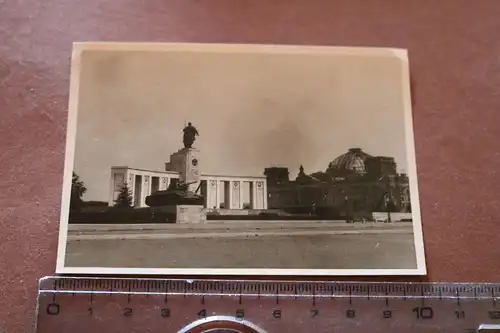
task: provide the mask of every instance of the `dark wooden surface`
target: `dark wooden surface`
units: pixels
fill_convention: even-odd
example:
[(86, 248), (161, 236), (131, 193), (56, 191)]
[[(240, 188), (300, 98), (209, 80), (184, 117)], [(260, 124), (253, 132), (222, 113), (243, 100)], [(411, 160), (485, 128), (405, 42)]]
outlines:
[(433, 281), (500, 281), (500, 202), (498, 198), (500, 187), (500, 44), (500, 3), (496, 0), (410, 0), (365, 1), (361, 0), (147, 0), (105, 0), (69, 1), (0, 0), (0, 332), (32, 332), (37, 278), (54, 272), (56, 254), (68, 93), (69, 60), (72, 41), (162, 41), (227, 42), (408, 47), (414, 82), (414, 118), (424, 233), (429, 273), (427, 279)]

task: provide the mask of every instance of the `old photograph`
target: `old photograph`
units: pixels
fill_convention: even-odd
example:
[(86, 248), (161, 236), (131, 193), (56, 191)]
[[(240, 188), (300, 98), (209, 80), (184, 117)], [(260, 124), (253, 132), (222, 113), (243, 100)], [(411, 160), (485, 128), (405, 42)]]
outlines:
[(65, 165), (57, 267), (57, 273), (116, 274), (331, 275), (426, 275), (415, 155), (408, 53), (403, 49), (359, 47), (229, 44), (153, 43), (87, 43), (74, 43), (72, 58)]

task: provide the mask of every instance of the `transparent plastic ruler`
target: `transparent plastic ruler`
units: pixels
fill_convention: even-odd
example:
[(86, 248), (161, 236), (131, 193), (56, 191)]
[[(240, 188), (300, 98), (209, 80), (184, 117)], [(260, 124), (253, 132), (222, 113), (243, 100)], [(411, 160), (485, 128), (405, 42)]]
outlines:
[(496, 302), (500, 292), (500, 284), (486, 284), (351, 282), (318, 282), (215, 280), (193, 280), (61, 277), (49, 277), (41, 279), (39, 288), (36, 333), (138, 332), (187, 333), (250, 333), (373, 332), (500, 332), (500, 305)]

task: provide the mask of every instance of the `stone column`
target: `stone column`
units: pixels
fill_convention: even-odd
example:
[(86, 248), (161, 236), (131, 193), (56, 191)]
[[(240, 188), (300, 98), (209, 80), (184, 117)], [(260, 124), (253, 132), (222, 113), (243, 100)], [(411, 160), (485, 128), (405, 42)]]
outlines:
[(231, 181), (232, 193), (232, 203), (231, 208), (234, 209), (240, 209), (241, 207), (241, 195), (240, 197), (241, 189), (241, 182), (236, 180), (232, 180), (234, 181)]
[(244, 198), (243, 185), (244, 184), (243, 181), (239, 181), (239, 209), (243, 209), (244, 202)]
[(218, 193), (217, 181), (215, 180), (207, 180), (207, 200), (206, 200), (208, 209), (213, 209), (214, 207), (218, 208), (217, 198), (218, 196), (217, 191)]
[[(220, 195), (220, 190), (221, 182), (219, 180), (215, 180), (216, 184), (216, 198), (215, 202), (216, 204), (216, 208), (219, 209), (220, 207), (221, 200)], [(222, 184), (223, 186), (223, 183)]]
[(152, 191), (152, 181), (153, 177), (152, 176), (148, 176), (148, 180), (149, 178), (148, 183), (147, 192), (147, 196), (151, 195)]
[(111, 172), (110, 184), (109, 193), (109, 199), (108, 206), (113, 206), (114, 204), (115, 183), (115, 174), (112, 170)]
[(250, 192), (251, 208), (253, 209), (257, 209), (256, 204), (256, 183), (255, 181), (251, 181), (250, 184)]
[(145, 200), (147, 195), (148, 196), (150, 192), (151, 177), (146, 175), (143, 175), (142, 193), (141, 194), (140, 207), (145, 207), (146, 205)]
[(263, 209), (267, 209), (268, 207), (268, 196), (267, 185), (267, 181), (263, 181), (263, 197), (264, 195), (263, 202)]
[(126, 176), (125, 178), (132, 197), (132, 206), (134, 206), (135, 190), (135, 175), (128, 171), (126, 172)]
[(262, 182), (260, 181), (256, 181), (255, 184), (255, 209), (262, 209)]
[(227, 198), (228, 198), (227, 209), (233, 209), (234, 198), (234, 194), (233, 193), (235, 192), (233, 188), (233, 182), (232, 180), (228, 180), (228, 190), (229, 192)]
[(203, 180), (201, 180), (201, 185), (200, 192), (203, 196), (203, 183), (205, 183), (204, 203), (204, 208), (212, 209), (213, 207), (211, 204), (211, 195), (212, 197), (211, 188), (211, 180), (207, 179)]

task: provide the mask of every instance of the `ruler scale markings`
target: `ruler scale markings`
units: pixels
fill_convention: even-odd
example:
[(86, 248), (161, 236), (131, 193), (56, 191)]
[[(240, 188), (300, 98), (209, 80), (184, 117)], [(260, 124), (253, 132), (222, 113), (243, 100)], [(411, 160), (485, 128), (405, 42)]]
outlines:
[(246, 284), (242, 283), (247, 287), (243, 287), (245, 288), (243, 289), (247, 291), (247, 293), (252, 294), (256, 294), (257, 292), (257, 288), (255, 283), (253, 282), (251, 283)]
[(404, 298), (402, 299), (406, 300), (406, 288), (403, 286), (402, 285), (398, 285), (398, 292), (403, 293)]
[[(216, 288), (215, 283), (211, 282), (206, 283), (202, 282), (200, 282), (196, 285), (199, 285), (199, 289), (203, 292), (209, 293), (213, 293), (213, 292)], [(195, 282), (196, 284), (196, 281)]]
[(242, 294), (246, 291), (245, 286), (241, 281), (240, 281), (237, 282), (238, 287), (238, 291)]
[[(189, 282), (174, 280), (95, 279), (67, 279), (59, 277), (60, 280), (49, 280), (40, 285), (39, 297), (58, 296), (57, 303), (53, 300), (51, 310), (42, 310), (41, 315), (51, 315), (52, 321), (56, 318), (60, 307), (63, 314), (71, 316), (73, 302), (65, 303), (66, 296), (78, 297), (83, 294), (85, 302), (92, 306), (94, 292), (106, 296), (127, 294), (129, 304), (131, 295), (164, 295), (165, 301), (169, 295), (183, 295), (191, 298), (200, 297), (203, 303), (206, 295), (238, 296), (238, 303), (231, 305), (230, 297), (224, 297), (226, 306), (235, 306), (244, 302), (246, 297), (276, 297), (277, 304), (281, 303), (280, 316), (289, 306), (287, 302), (279, 302), (281, 297), (292, 297), (305, 305), (312, 301), (312, 305), (318, 312), (311, 312), (306, 308), (303, 318), (297, 317), (301, 322), (317, 315), (316, 324), (332, 320), (339, 320), (343, 322), (348, 319), (326, 317), (322, 320), (322, 303), (317, 301), (317, 297), (349, 298), (349, 306), (353, 305), (352, 298), (357, 297), (360, 303), (349, 309), (348, 320), (360, 323), (374, 316), (382, 316), (382, 312), (372, 312), (383, 310), (384, 322), (399, 324), (410, 324), (409, 318), (415, 319), (415, 315), (405, 317), (404, 313), (406, 306), (398, 308), (398, 302), (392, 304), (392, 300), (405, 299), (411, 304), (420, 303), (413, 311), (422, 321), (408, 332), (416, 332), (425, 327), (434, 328), (441, 322), (445, 326), (442, 330), (451, 331), (469, 330), (471, 324), (478, 323), (484, 317), (499, 321), (498, 313), (491, 311), (490, 298), (494, 306), (500, 285), (449, 284), (401, 283), (349, 283), (323, 282), (319, 283), (269, 282), (219, 281), (211, 282), (199, 280)], [(188, 320), (189, 316), (184, 317), (182, 313), (188, 309), (183, 307), (175, 299), (165, 313), (176, 313), (181, 315), (174, 320)], [(89, 314), (99, 318), (100, 307), (88, 308)], [(256, 315), (244, 308), (245, 318)], [(369, 306), (366, 300), (381, 299), (385, 302), (370, 302)], [(275, 310), (267, 305), (260, 305), (271, 312)], [(458, 307), (463, 310), (450, 310), (449, 305)], [(440, 299), (441, 303), (432, 303), (431, 299)], [(142, 314), (134, 310), (134, 317)], [(430, 311), (423, 317), (423, 310)], [(402, 327), (396, 331), (408, 331)], [(50, 331), (40, 331), (37, 333), (50, 333)], [(169, 284), (173, 284), (175, 288), (169, 288)], [(142, 299), (139, 304), (146, 305)], [(108, 302), (120, 302), (111, 299)], [(322, 333), (327, 330), (315, 330)], [(230, 312), (238, 310), (234, 307)], [(445, 318), (454, 319), (449, 322)], [(277, 332), (270, 329), (269, 333)], [(464, 322), (464, 312), (467, 317)], [(102, 302), (108, 301), (103, 297)]]
[(387, 308), (389, 304), (388, 294), (391, 290), (390, 288), (392, 287), (390, 284), (388, 288), (387, 285), (384, 285), (383, 287), (385, 295), (385, 304)]
[(333, 293), (334, 287), (335, 286), (331, 284), (327, 284), (325, 285), (324, 296), (327, 297), (327, 295), (332, 295)]
[(325, 287), (325, 295), (328, 294), (330, 294), (334, 287), (334, 285), (332, 284), (326, 284)]
[(318, 294), (329, 294), (329, 285), (327, 284), (320, 284), (318, 290)]
[[(52, 302), (55, 302), (56, 300), (56, 292), (54, 292), (52, 296)], [(54, 282), (54, 288), (52, 288), (56, 291), (58, 290), (58, 286), (57, 281), (55, 284)]]
[(409, 292), (412, 293), (416, 293), (418, 292), (417, 288), (419, 287), (415, 284), (410, 284), (409, 287)]
[[(214, 288), (214, 283), (212, 282), (194, 281), (192, 285), (194, 290), (196, 287), (203, 292), (209, 294), (213, 293)], [(185, 288), (187, 287), (185, 286), (184, 286)]]
[(253, 293), (255, 293), (259, 294), (260, 292), (260, 285), (254, 282), (250, 285), (252, 285), (252, 289)]
[(164, 297), (164, 302), (165, 304), (168, 303), (168, 295), (170, 291), (170, 281), (165, 281), (167, 282), (163, 283), (163, 287), (162, 285), (165, 294)]
[(274, 286), (275, 290), (275, 300), (276, 304), (279, 304), (279, 295), (280, 289), (279, 285), (276, 285)]
[(174, 294), (179, 291), (178, 286), (178, 281), (174, 280), (169, 282), (170, 286), (170, 293), (172, 294)]
[[(190, 288), (194, 291), (199, 290), (202, 292), (207, 293), (207, 294), (210, 293), (210, 289), (208, 285), (207, 285), (201, 281), (195, 281), (191, 283), (193, 284), (187, 285), (185, 282), (185, 288), (189, 287)], [(209, 284), (208, 282), (207, 284)]]
[(496, 294), (500, 293), (500, 286), (494, 286), (492, 289), (494, 290)]

